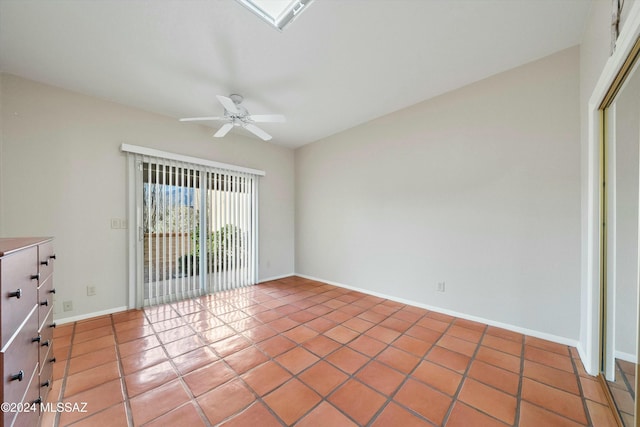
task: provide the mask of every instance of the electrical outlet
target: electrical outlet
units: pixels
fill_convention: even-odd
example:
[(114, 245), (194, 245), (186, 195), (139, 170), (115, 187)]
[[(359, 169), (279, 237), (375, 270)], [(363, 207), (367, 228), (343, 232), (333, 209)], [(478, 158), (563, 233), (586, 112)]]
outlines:
[(436, 291), (441, 292), (445, 292), (445, 282), (438, 282), (437, 284)]
[(73, 311), (73, 302), (71, 301), (63, 301), (63, 311), (67, 312), (69, 311)]
[(128, 223), (127, 219), (119, 218), (111, 218), (110, 221), (110, 225), (111, 229), (127, 229), (128, 225)]
[(87, 286), (87, 296), (95, 296), (96, 294), (96, 287), (94, 286)]

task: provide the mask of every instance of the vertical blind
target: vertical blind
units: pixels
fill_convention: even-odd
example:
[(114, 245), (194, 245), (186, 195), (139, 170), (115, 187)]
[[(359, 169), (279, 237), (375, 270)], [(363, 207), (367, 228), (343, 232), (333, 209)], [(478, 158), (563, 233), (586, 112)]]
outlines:
[(136, 221), (138, 226), (136, 249), (136, 306), (151, 305), (189, 298), (200, 295), (255, 284), (257, 280), (258, 175), (250, 172), (240, 171), (138, 153), (130, 153), (130, 163), (135, 169), (135, 183), (129, 187), (135, 189)]

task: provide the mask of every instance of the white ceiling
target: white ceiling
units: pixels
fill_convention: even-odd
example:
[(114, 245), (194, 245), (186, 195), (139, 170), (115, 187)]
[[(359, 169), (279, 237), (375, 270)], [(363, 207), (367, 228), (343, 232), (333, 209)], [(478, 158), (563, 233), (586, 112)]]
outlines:
[[(246, 107), (253, 114), (283, 113), (288, 123), (260, 125), (274, 136), (272, 143), (290, 147), (301, 146), (394, 111), (580, 43), (592, 0), (317, 0), (281, 34), (234, 0), (0, 0), (0, 70), (24, 77), (173, 117), (220, 115), (222, 110), (214, 95), (244, 94)], [(246, 132), (237, 128), (231, 132)]]

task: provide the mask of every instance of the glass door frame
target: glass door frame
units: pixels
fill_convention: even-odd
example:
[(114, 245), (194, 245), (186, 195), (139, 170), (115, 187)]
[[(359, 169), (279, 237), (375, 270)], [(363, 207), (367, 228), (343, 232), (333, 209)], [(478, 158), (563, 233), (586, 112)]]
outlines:
[[(587, 103), (587, 138), (583, 153), (582, 162), (584, 172), (583, 191), (583, 230), (581, 316), (581, 328), (579, 353), (588, 374), (596, 376), (600, 374), (602, 363), (602, 348), (607, 334), (602, 322), (605, 311), (603, 300), (606, 270), (603, 271), (603, 213), (603, 196), (601, 175), (602, 171), (602, 145), (604, 134), (604, 110), (609, 105), (624, 81), (632, 63), (640, 48), (640, 2), (635, 2), (631, 6), (622, 30), (616, 40), (616, 49), (607, 61)], [(635, 398), (635, 411), (636, 423), (640, 414), (640, 399)], [(640, 380), (636, 377), (636, 384)]]
[[(640, 59), (640, 35), (636, 35), (635, 40), (621, 63), (597, 107), (598, 127), (598, 161), (599, 165), (598, 182), (599, 228), (598, 238), (599, 246), (598, 327), (597, 375), (605, 392), (609, 404), (612, 408), (616, 408), (615, 403), (607, 382), (607, 377), (611, 377), (614, 367), (612, 363), (614, 338), (613, 333), (613, 326), (609, 321), (608, 313), (614, 309), (614, 302), (611, 298), (611, 291), (610, 286), (612, 269), (611, 261), (615, 262), (615, 253), (612, 257), (612, 249), (611, 240), (615, 225), (615, 219), (610, 217), (613, 201), (610, 196), (612, 185), (616, 184), (607, 180), (614, 179), (608, 169), (613, 166), (609, 161), (611, 151), (615, 146), (615, 135), (614, 121), (616, 112), (614, 103), (617, 95), (637, 63)], [(634, 416), (637, 424), (639, 417), (640, 399), (636, 395)], [(623, 422), (618, 411), (613, 411), (618, 425), (623, 426)], [(638, 364), (636, 360), (636, 390), (638, 390)], [(637, 244), (640, 250), (640, 238)], [(640, 298), (637, 309), (640, 310)], [(635, 355), (639, 354), (638, 347)], [(640, 345), (640, 336), (637, 341)]]

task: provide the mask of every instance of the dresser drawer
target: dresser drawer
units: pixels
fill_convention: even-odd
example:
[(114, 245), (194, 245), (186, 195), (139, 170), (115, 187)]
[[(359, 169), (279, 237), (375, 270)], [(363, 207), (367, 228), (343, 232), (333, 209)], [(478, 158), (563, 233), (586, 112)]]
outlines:
[(53, 357), (51, 349), (53, 344), (53, 329), (51, 326), (53, 322), (53, 310), (49, 310), (44, 322), (39, 331), (40, 338), (39, 349), (39, 360), (41, 368), (43, 368), (45, 364), (45, 359)]
[[(53, 306), (54, 284), (53, 285), (54, 278), (51, 276), (43, 282), (38, 289), (38, 299), (37, 299), (39, 310), (39, 326), (43, 326), (45, 320), (48, 314), (51, 310)], [(48, 323), (51, 324), (52, 320)]]
[(50, 348), (48, 352), (43, 359), (43, 364), (39, 367), (41, 368), (40, 377), (40, 385), (42, 389), (49, 389), (53, 383), (53, 369), (55, 361), (53, 354), (53, 348)]
[(36, 367), (24, 399), (23, 403), (28, 406), (28, 411), (24, 411), (17, 414), (14, 423), (12, 427), (32, 427), (38, 425), (38, 418), (40, 414), (40, 403), (41, 401), (40, 396), (39, 383), (37, 371), (37, 367)]
[(39, 343), (32, 341), (38, 336), (37, 331), (37, 311), (34, 306), (25, 323), (9, 346), (1, 353), (4, 376), (3, 381), (3, 398), (4, 402), (13, 403), (21, 402), (28, 386), (31, 373), (38, 363), (38, 351)]
[(52, 275), (53, 271), (53, 267), (56, 256), (54, 252), (53, 244), (52, 242), (49, 242), (38, 245), (38, 271), (40, 275), (40, 279), (41, 283)]
[(0, 348), (3, 348), (36, 304), (37, 284), (37, 247), (31, 247), (0, 259), (1, 303), (0, 309), (1, 327), (2, 334)]
[(39, 378), (40, 396), (43, 402), (46, 402), (50, 390), (53, 383), (53, 366), (55, 362), (53, 347), (53, 311), (51, 308), (40, 330), (41, 340), (39, 350), (39, 364), (40, 374)]
[(53, 364), (54, 366), (53, 357), (53, 349), (51, 348), (46, 356), (44, 360), (44, 364), (40, 366), (41, 371), (39, 376), (40, 396), (43, 402), (46, 402), (49, 393), (52, 387), (53, 383)]

